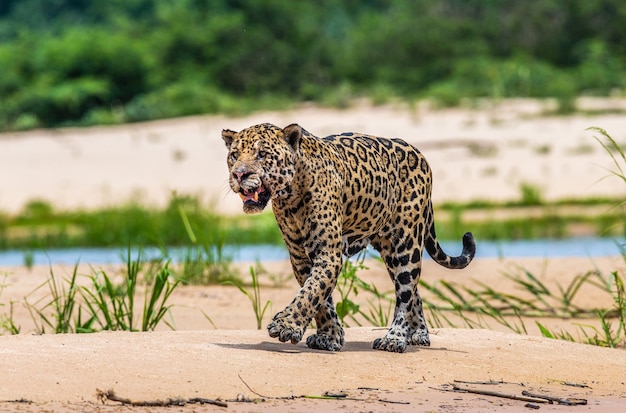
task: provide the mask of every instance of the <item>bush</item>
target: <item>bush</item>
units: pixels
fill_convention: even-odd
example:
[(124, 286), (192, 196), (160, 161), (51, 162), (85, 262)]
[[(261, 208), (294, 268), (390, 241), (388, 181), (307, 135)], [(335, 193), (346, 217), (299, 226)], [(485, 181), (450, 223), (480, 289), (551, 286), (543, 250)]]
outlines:
[(4, 2), (0, 13), (0, 129), (23, 129), (64, 125), (125, 122), (202, 113), (226, 112), (235, 113), (308, 100), (336, 106), (347, 106), (355, 96), (369, 95), (379, 104), (394, 95), (410, 99), (427, 95), (446, 105), (457, 104), (465, 97), (557, 97), (561, 113), (574, 110), (575, 97), (581, 93), (606, 94), (624, 90), (626, 75), (626, 18), (616, 0), (549, 2), (534, 0), (523, 2), (487, 2), (480, 0), (408, 0), (353, 2), (322, 0), (315, 2), (286, 2), (278, 0), (137, 0), (106, 2), (20, 0)]
[[(10, 46), (0, 53), (0, 67), (6, 67), (11, 76), (0, 84), (0, 90), (7, 96), (3, 116), (8, 127), (24, 128), (31, 126), (52, 126), (79, 121), (94, 108), (105, 107), (128, 101), (138, 94), (146, 90), (147, 85), (146, 72), (146, 64), (138, 48), (123, 35), (109, 32), (104, 29), (70, 29), (59, 37), (41, 38), (27, 55), (31, 57), (12, 62), (3, 59), (4, 52), (11, 51)], [(14, 45), (13, 53), (24, 52), (25, 46), (33, 43), (28, 41)], [(22, 71), (21, 78), (15, 74)]]
[(504, 60), (482, 57), (467, 59), (462, 59), (456, 62), (450, 79), (435, 84), (425, 91), (426, 96), (431, 96), (447, 105), (457, 104), (462, 97), (480, 97), (501, 98), (521, 96), (548, 97), (571, 97), (576, 96), (576, 86), (569, 74), (550, 65), (532, 58), (520, 56)]
[(198, 81), (188, 80), (167, 86), (161, 89), (137, 97), (123, 108), (125, 120), (133, 122), (161, 118), (167, 118), (205, 113), (232, 112), (236, 109), (236, 100), (215, 87), (209, 86)]

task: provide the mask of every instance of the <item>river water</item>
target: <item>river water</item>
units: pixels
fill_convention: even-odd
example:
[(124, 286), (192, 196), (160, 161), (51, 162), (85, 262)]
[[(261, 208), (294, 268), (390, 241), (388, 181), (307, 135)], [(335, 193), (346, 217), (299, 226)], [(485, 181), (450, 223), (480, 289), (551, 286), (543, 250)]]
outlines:
[[(622, 238), (594, 238), (546, 239), (507, 241), (483, 241), (477, 240), (477, 258), (516, 258), (525, 257), (550, 258), (574, 256), (579, 257), (594, 257), (619, 255), (626, 251), (626, 240)], [(0, 251), (0, 266), (13, 266), (24, 265), (27, 257), (34, 265), (65, 264), (73, 265), (79, 262), (93, 264), (112, 264), (126, 262), (128, 251), (124, 248), (73, 248), (67, 249), (34, 250), (27, 251), (17, 250)], [(272, 261), (288, 259), (288, 254), (285, 248), (281, 246), (261, 245), (249, 245), (236, 247), (225, 247), (224, 256), (235, 262), (266, 261)], [(462, 245), (460, 239), (458, 242), (450, 241), (440, 243), (448, 254), (455, 255), (460, 253)], [(162, 257), (164, 252), (155, 248), (147, 248), (142, 250), (142, 258), (146, 259)], [(186, 254), (187, 248), (170, 248), (167, 252), (168, 256), (177, 261)], [(139, 251), (131, 250), (131, 257), (136, 258)]]

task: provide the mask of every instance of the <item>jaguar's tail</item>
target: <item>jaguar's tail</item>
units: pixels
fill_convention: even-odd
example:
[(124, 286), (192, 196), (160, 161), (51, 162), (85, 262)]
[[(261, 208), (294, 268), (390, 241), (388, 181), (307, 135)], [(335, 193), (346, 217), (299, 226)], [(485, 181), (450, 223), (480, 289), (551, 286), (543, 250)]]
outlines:
[(429, 209), (427, 223), (427, 231), (425, 239), (425, 248), (434, 261), (443, 266), (450, 269), (461, 269), (465, 267), (471, 262), (475, 255), (476, 249), (476, 244), (473, 236), (471, 232), (465, 233), (463, 237), (463, 248), (460, 256), (452, 257), (444, 252), (437, 239), (435, 230), (433, 210), (432, 209), (432, 205), (429, 201), (428, 207)]

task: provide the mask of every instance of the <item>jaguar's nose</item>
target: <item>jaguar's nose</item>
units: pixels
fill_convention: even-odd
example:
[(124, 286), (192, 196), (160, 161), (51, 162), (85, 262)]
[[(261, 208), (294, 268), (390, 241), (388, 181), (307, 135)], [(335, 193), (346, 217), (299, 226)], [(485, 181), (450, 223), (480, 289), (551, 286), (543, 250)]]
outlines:
[(250, 176), (252, 174), (248, 173), (245, 169), (235, 169), (237, 170), (233, 171), (233, 177), (239, 182), (240, 182)]

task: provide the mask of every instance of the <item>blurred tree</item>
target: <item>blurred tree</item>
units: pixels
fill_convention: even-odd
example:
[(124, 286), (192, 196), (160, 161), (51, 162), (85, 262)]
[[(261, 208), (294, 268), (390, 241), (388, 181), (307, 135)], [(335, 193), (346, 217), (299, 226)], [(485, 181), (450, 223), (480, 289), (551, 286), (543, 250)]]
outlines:
[(139, 120), (225, 110), (244, 105), (260, 105), (269, 95), (277, 101), (326, 100), (328, 95), (347, 93), (351, 95), (374, 92), (407, 96), (435, 96), (454, 104), (463, 96), (574, 96), (579, 93), (609, 93), (626, 85), (626, 2), (618, 0), (329, 0), (289, 2), (266, 0), (2, 0), (0, 10), (0, 129)]

